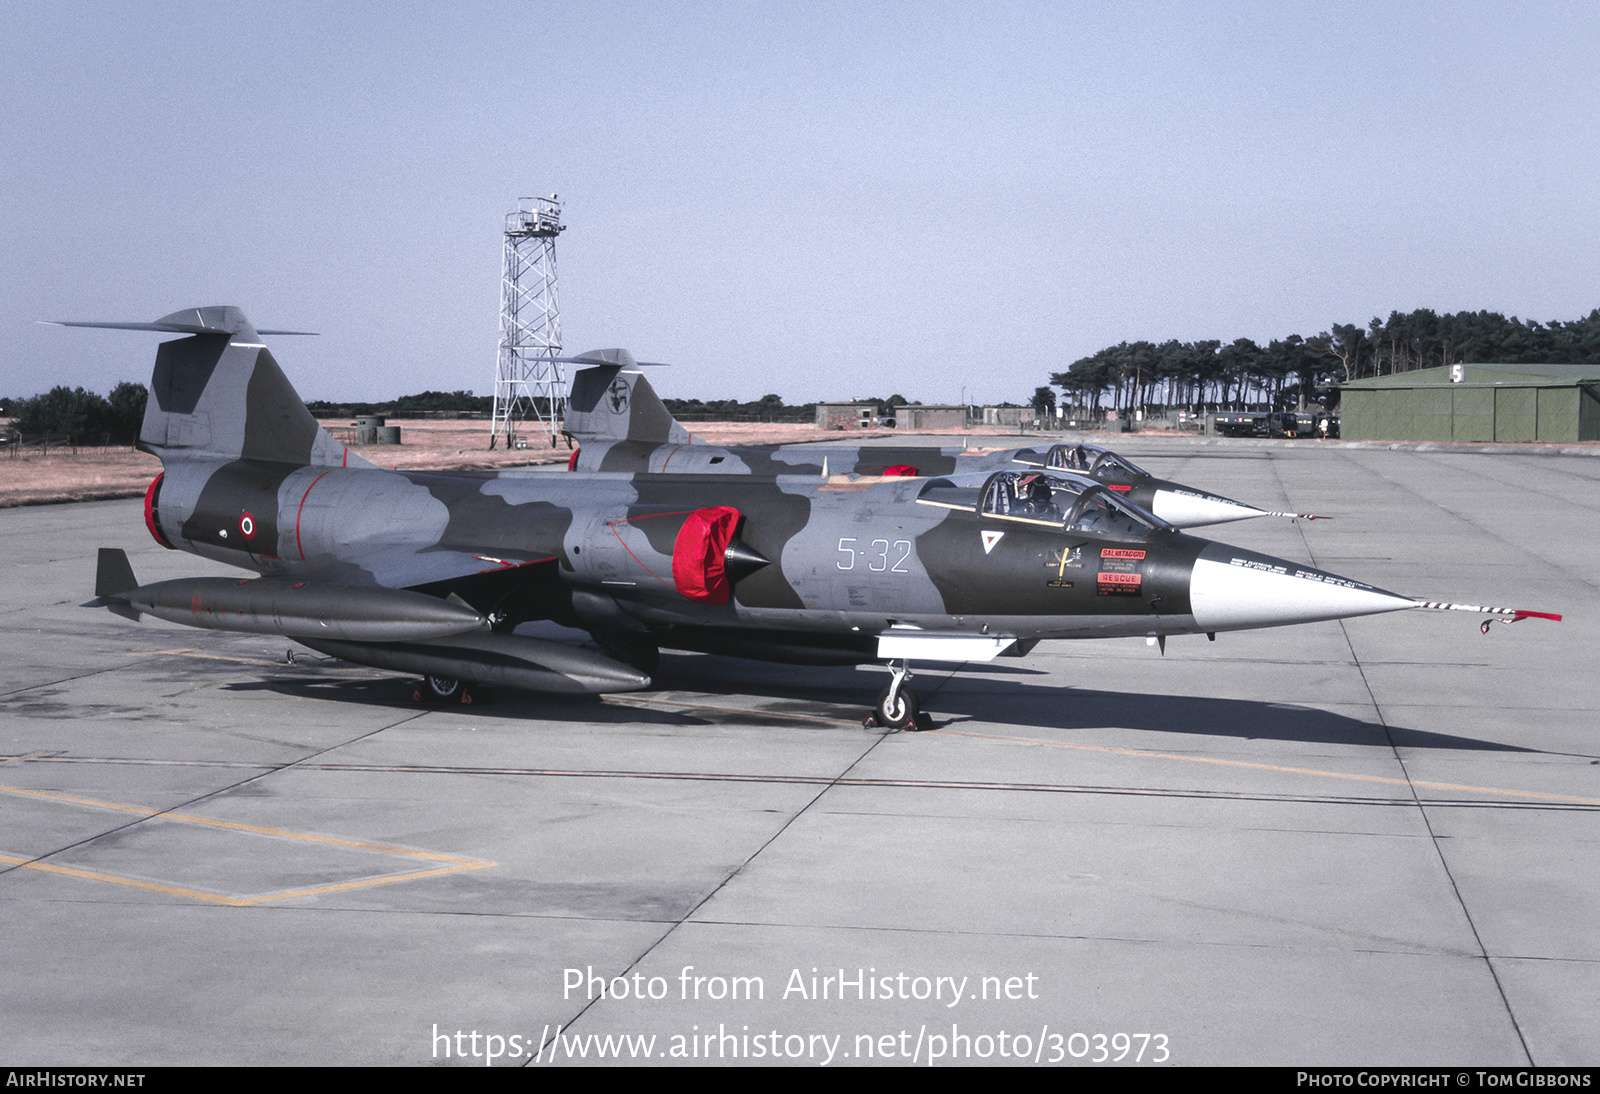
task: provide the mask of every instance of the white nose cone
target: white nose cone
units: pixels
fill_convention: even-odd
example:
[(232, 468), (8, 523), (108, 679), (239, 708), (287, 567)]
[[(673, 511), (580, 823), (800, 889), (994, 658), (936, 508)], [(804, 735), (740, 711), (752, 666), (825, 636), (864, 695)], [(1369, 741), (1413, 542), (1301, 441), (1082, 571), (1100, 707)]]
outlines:
[(1266, 515), (1264, 511), (1226, 498), (1187, 490), (1157, 489), (1153, 495), (1151, 510), (1157, 517), (1178, 528), (1193, 527), (1223, 523)]
[(1215, 631), (1276, 626), (1391, 612), (1416, 607), (1418, 602), (1377, 588), (1291, 562), (1214, 543), (1203, 551), (1191, 571), (1190, 598), (1194, 619), (1202, 631)]

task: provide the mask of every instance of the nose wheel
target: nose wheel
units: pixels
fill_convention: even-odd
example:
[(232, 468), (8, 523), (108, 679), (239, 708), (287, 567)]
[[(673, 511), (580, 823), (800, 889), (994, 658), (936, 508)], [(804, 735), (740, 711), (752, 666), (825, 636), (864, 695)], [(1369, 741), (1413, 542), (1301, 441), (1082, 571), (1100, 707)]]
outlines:
[(922, 714), (917, 694), (907, 686), (906, 681), (912, 676), (907, 661), (901, 661), (898, 665), (890, 664), (892, 678), (890, 686), (880, 695), (873, 713), (869, 715), (864, 724), (869, 728), (881, 727), (893, 730), (924, 730), (932, 728), (927, 716)]

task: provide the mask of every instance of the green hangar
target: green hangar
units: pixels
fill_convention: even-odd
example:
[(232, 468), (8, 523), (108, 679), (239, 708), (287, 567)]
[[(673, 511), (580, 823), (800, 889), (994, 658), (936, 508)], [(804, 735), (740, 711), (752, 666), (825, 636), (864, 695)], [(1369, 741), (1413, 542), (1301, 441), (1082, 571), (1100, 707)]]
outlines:
[(1341, 437), (1366, 440), (1574, 442), (1600, 440), (1600, 365), (1483, 363), (1441, 366), (1341, 384)]

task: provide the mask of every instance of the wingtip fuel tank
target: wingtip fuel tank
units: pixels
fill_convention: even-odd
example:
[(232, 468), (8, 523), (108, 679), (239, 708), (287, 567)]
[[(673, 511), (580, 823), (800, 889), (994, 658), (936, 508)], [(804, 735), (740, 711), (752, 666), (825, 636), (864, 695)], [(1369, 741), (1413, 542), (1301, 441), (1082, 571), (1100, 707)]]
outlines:
[(296, 639), (319, 638), (357, 642), (408, 642), (489, 629), (488, 618), (459, 599), (443, 599), (401, 589), (329, 583), (283, 575), (243, 578), (208, 577), (172, 580), (126, 587), (132, 570), (123, 551), (102, 548), (96, 585), (99, 599), (166, 621), (208, 629), (283, 636)]

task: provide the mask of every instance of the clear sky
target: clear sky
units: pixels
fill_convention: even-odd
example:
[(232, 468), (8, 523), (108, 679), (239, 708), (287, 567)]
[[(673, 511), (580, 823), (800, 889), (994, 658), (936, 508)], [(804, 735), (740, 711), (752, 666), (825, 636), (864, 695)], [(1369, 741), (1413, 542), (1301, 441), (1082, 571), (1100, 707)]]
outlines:
[(149, 320), (190, 305), (236, 303), (260, 326), (321, 331), (321, 338), (275, 340), (276, 356), (306, 398), (375, 399), (428, 389), (492, 389), (504, 215), (521, 195), (559, 193), (568, 227), (557, 244), (565, 349), (617, 346), (675, 366), (652, 377), (667, 396), (752, 398), (775, 391), (791, 403), (895, 392), (925, 402), (1022, 400), (1070, 361), (1126, 339), (1272, 338), (1415, 308), (1493, 310), (1538, 320), (1579, 318), (1600, 304), (1600, 9), (1589, 3), (904, 3), (101, 3), (0, 1), (0, 395), (147, 379), (158, 335), (39, 327), (35, 319)]

